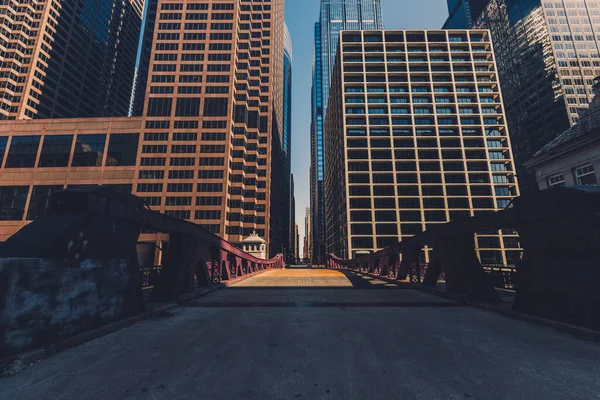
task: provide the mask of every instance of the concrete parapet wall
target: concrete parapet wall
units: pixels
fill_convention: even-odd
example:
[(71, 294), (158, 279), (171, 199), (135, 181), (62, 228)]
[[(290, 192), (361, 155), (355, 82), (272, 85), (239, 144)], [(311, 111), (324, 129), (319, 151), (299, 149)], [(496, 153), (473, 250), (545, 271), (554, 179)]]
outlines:
[(11, 356), (21, 351), (50, 344), (67, 337), (140, 312), (143, 307), (139, 293), (141, 287), (134, 269), (138, 267), (129, 266), (127, 260), (22, 259), (0, 259), (0, 359)]

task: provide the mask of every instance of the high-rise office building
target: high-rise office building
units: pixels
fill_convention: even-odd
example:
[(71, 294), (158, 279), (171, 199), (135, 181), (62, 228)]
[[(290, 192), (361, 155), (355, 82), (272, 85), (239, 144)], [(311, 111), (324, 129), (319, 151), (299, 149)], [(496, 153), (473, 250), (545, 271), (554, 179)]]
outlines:
[(490, 29), (496, 50), (499, 76), (503, 87), (508, 122), (512, 138), (518, 171), (527, 187), (536, 188), (535, 177), (527, 176), (522, 164), (531, 158), (533, 154), (579, 120), (579, 112), (586, 108), (592, 99), (593, 77), (600, 75), (600, 2), (596, 0), (491, 0), (475, 25)]
[(298, 231), (297, 233), (296, 214), (295, 189), (294, 177), (292, 173), (291, 177), (290, 196), (290, 215), (289, 219), (290, 223), (289, 253), (290, 257), (294, 257), (294, 261), (298, 258), (294, 255), (296, 255), (298, 251), (297, 237)]
[(292, 137), (292, 39), (287, 25), (285, 25), (284, 38), (283, 65), (283, 131), (282, 150), (283, 164), (279, 167), (284, 169), (283, 181), (283, 197), (279, 200), (285, 203), (281, 206), (287, 214), (286, 224), (287, 228), (285, 231), (289, 238), (284, 248), (288, 251), (286, 254), (293, 255), (294, 237), (294, 189), (291, 171)]
[(312, 235), (311, 230), (312, 225), (311, 220), (311, 208), (307, 207), (305, 210), (305, 235), (304, 239), (303, 258), (304, 258), (310, 261), (312, 258), (311, 241), (310, 239)]
[[(343, 31), (341, 45), (333, 75), (325, 132), (326, 157), (326, 206), (327, 250), (343, 258), (352, 258), (387, 247), (437, 224), (505, 209), (518, 192), (511, 149), (489, 30), (438, 30), (432, 31)], [(515, 232), (504, 230), (478, 234), (477, 244), (483, 265), (513, 265), (519, 246)], [(423, 256), (426, 261), (429, 257), (427, 249)]]
[(11, 0), (0, 4), (2, 32), (0, 46), (2, 50), (2, 62), (0, 66), (0, 119), (5, 120), (43, 118), (53, 118), (115, 116), (127, 116), (129, 111), (143, 7), (142, 0), (75, 0), (67, 2), (36, 0)]
[(136, 61), (136, 76), (131, 101), (130, 116), (143, 116), (146, 94), (146, 90), (152, 51), (152, 46), (154, 39), (154, 29), (156, 22), (158, 0), (147, 0), (144, 11), (143, 24), (140, 35), (138, 49), (138, 57)]
[(345, 29), (368, 30), (383, 29), (384, 25), (381, 6), (381, 0), (321, 0), (319, 21), (315, 25), (315, 47), (313, 73), (312, 103), (311, 144), (311, 167), (310, 171), (311, 189), (312, 234), (310, 238), (313, 257), (315, 261), (325, 261), (325, 255), (324, 198), (325, 156), (323, 134), (332, 73), (338, 46), (340, 31)]
[[(279, 170), (282, 151), (283, 51), (284, 43), (283, 0), (243, 1), (203, 0), (159, 0), (143, 117), (16, 121), (0, 122), (0, 241), (4, 239), (41, 213), (50, 193), (65, 187), (105, 185), (131, 192), (145, 199), (151, 208), (173, 216), (190, 220), (236, 244), (254, 231), (269, 242), (271, 254), (280, 252), (283, 245), (288, 242), (288, 214), (274, 198), (282, 199), (282, 176), (273, 172)], [(165, 238), (146, 233), (140, 240), (151, 242)]]
[(464, 29), (472, 28), (483, 11), (489, 0), (447, 0), (449, 16), (443, 27), (445, 29)]

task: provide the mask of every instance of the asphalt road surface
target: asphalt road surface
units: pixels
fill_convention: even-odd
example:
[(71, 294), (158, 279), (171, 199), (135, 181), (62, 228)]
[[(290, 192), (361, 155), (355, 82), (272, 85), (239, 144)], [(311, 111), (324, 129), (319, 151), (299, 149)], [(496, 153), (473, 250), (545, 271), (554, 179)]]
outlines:
[(206, 296), (153, 320), (148, 320), (66, 351), (30, 367), (15, 376), (0, 380), (0, 399), (283, 399), (561, 399), (600, 399), (600, 345), (529, 323), (506, 318), (493, 313), (460, 305), (451, 301), (377, 280), (334, 271), (297, 269), (268, 272)]

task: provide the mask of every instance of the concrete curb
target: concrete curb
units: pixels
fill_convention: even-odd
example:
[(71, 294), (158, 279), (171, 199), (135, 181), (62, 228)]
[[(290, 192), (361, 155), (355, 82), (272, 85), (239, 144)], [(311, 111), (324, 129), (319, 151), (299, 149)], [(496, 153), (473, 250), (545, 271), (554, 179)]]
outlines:
[(116, 321), (110, 323), (101, 327), (77, 334), (46, 347), (41, 348), (22, 353), (4, 363), (0, 359), (0, 378), (14, 375), (25, 369), (29, 366), (42, 360), (50, 357), (60, 352), (73, 348), (82, 344), (107, 335), (145, 320), (152, 319), (177, 308), (181, 305), (249, 278), (262, 274), (269, 270), (261, 270), (253, 273), (241, 276), (228, 281), (197, 289), (193, 292), (184, 294), (178, 297), (176, 301), (155, 307), (140, 314)]
[(345, 270), (379, 279), (405, 287), (452, 300), (465, 305), (499, 314), (509, 318), (532, 323), (541, 326), (553, 328), (560, 332), (568, 334), (580, 339), (597, 342), (600, 342), (600, 331), (598, 331), (575, 325), (522, 313), (512, 310), (502, 308), (492, 304), (473, 302), (468, 301), (466, 295), (449, 293), (433, 288), (425, 287), (408, 282), (398, 281), (388, 277), (380, 276), (375, 274), (356, 271), (349, 269)]

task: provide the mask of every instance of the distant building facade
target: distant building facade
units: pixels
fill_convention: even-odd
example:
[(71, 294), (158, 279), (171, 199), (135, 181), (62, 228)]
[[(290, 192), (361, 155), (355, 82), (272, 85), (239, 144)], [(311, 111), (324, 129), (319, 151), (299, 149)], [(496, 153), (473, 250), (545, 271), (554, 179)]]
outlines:
[(290, 244), (290, 248), (289, 253), (291, 257), (297, 258), (298, 249), (297, 236), (296, 211), (295, 192), (295, 188), (294, 177), (292, 173), (291, 178), (290, 203), (290, 218), (289, 216), (290, 224), (290, 236), (289, 240)]
[(305, 211), (305, 234), (303, 252), (303, 256), (305, 259), (312, 260), (311, 241), (311, 236), (312, 234), (311, 229), (312, 225), (311, 220), (311, 208), (307, 207)]
[(580, 112), (587, 107), (592, 98), (593, 77), (600, 75), (600, 2), (592, 0), (554, 1), (550, 0), (490, 0), (476, 24), (477, 27), (491, 29), (496, 51), (499, 77), (503, 88), (507, 117), (513, 143), (518, 173), (523, 178), (519, 181), (526, 187), (536, 188), (535, 177), (528, 175), (523, 164), (533, 156), (539, 149), (578, 122)]
[(538, 187), (542, 190), (558, 186), (597, 186), (600, 182), (600, 83), (597, 77), (594, 89), (595, 97), (587, 110), (583, 111), (578, 123), (564, 132), (536, 153), (532, 159), (524, 165), (533, 171), (537, 181)]
[(2, 63), (0, 67), (0, 120), (117, 116), (128, 116), (131, 95), (134, 84), (136, 58), (144, 3), (140, 0), (75, 0), (67, 2), (28, 0), (4, 1), (0, 7), (3, 17), (0, 23), (3, 33), (0, 42), (2, 49)]
[(313, 71), (312, 103), (311, 144), (311, 167), (310, 171), (311, 195), (311, 236), (309, 237), (312, 256), (315, 261), (325, 259), (324, 192), (323, 184), (325, 175), (325, 149), (323, 135), (331, 78), (339, 40), (340, 31), (346, 29), (383, 29), (384, 25), (381, 4), (381, 0), (321, 0), (319, 21), (315, 25), (315, 47)]
[[(278, 254), (289, 241), (287, 196), (283, 193), (283, 183), (290, 179), (272, 172), (281, 170), (283, 123), (283, 49), (284, 45), (283, 0), (240, 2), (181, 0), (159, 0), (143, 116), (119, 118), (56, 119), (0, 122), (0, 241), (4, 240), (41, 213), (51, 193), (66, 187), (109, 186), (141, 196), (153, 210), (192, 221), (231, 242), (238, 243), (254, 232), (266, 240), (267, 253)], [(144, 233), (140, 239), (151, 244), (165, 240), (166, 236)], [(274, 203), (273, 198), (284, 200)]]
[[(519, 192), (489, 31), (483, 30), (431, 31), (343, 31), (340, 50), (334, 70), (325, 130), (326, 160), (326, 205), (327, 251), (343, 258), (352, 258), (382, 249), (436, 225), (505, 209)], [(519, 255), (516, 232), (505, 230), (480, 234), (477, 238), (477, 247), (484, 265), (511, 265)], [(427, 248), (422, 259), (430, 259)]]

